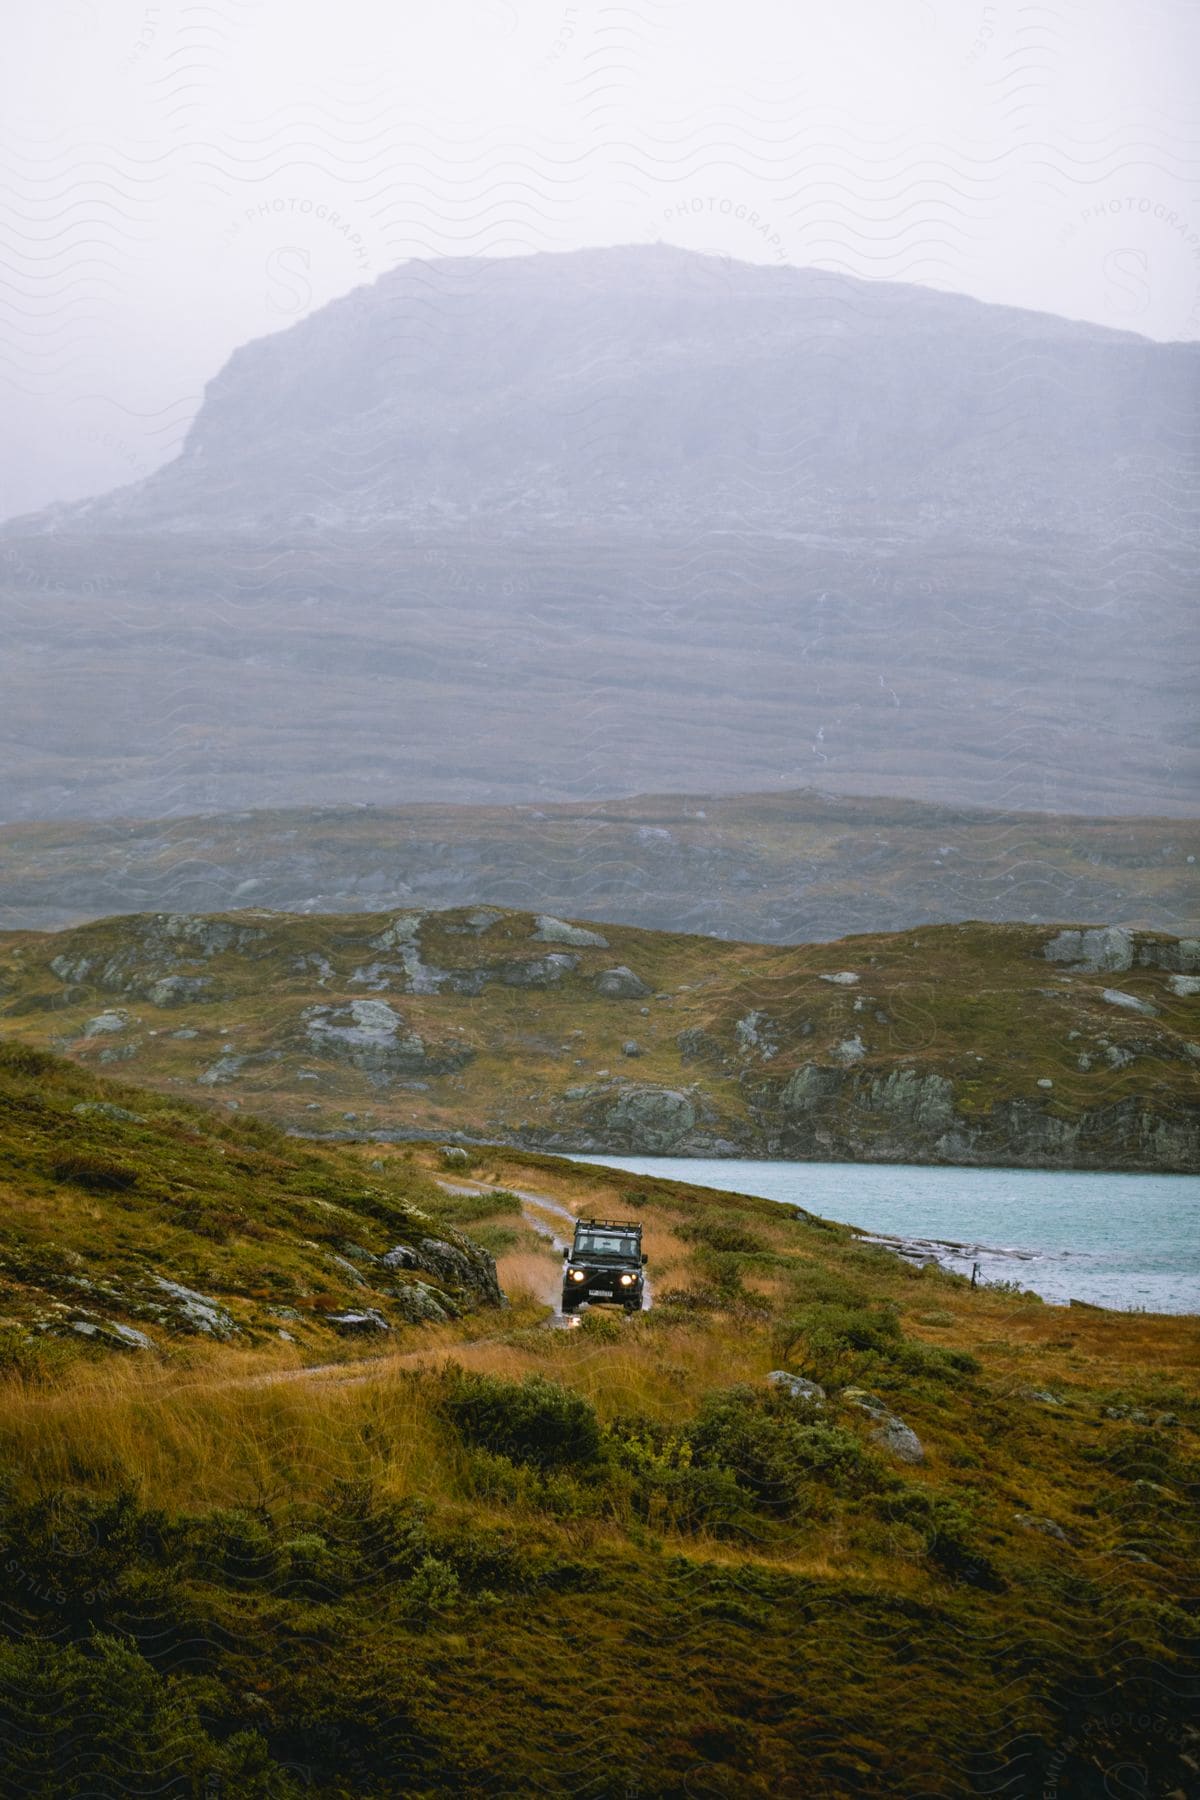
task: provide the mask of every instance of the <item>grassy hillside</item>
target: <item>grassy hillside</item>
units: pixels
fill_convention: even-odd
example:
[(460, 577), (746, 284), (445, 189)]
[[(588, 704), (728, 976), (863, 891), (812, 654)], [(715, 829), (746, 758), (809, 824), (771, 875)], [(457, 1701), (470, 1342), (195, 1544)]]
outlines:
[(464, 1135), (554, 1148), (1063, 1166), (1194, 1169), (1200, 1166), (1200, 942), (1150, 933), (971, 923), (782, 948), (617, 927), (577, 927), (546, 915), (477, 909), (310, 918), (263, 913), (117, 918), (52, 935), (14, 933), (0, 937), (0, 1030), (181, 1096), (210, 1098), (313, 1134)]
[(293, 912), (352, 912), (415, 904), (436, 908), (474, 902), (527, 906), (655, 929), (677, 929), (766, 942), (799, 942), (962, 919), (1003, 921), (1092, 918), (1186, 934), (1200, 929), (1200, 823), (1180, 818), (1096, 818), (975, 810), (900, 800), (852, 798), (809, 790), (741, 796), (694, 794), (537, 806), (440, 806), (312, 808), (145, 821), (116, 820), (10, 824), (0, 827), (0, 927), (51, 929), (119, 911), (213, 911), (244, 903)]
[(420, 1172), (400, 1162), (370, 1170), (345, 1152), (299, 1145), (257, 1120), (244, 1121), (96, 1079), (71, 1064), (12, 1042), (0, 1046), (0, 1351), (19, 1368), (39, 1358), (65, 1364), (97, 1349), (167, 1352), (202, 1363), (217, 1343), (252, 1351), (272, 1346), (285, 1362), (313, 1352), (337, 1358), (351, 1337), (385, 1340), (496, 1308), (495, 1277), (487, 1255), (444, 1226), (445, 1195)]
[[(42, 1246), (49, 1231), (95, 1284), (139, 1258), (209, 1282), (238, 1320), (239, 1337), (203, 1342), (142, 1321), (154, 1347), (135, 1353), (37, 1331), (35, 1314), (59, 1294), (34, 1271), (5, 1269), (8, 1373), (0, 1381), (0, 1549), (7, 1575), (0, 1615), (0, 1794), (22, 1800), (129, 1794), (370, 1797), (510, 1793), (793, 1796), (1027, 1794), (1187, 1793), (1194, 1768), (1196, 1495), (1200, 1487), (1198, 1321), (1059, 1308), (904, 1263), (838, 1227), (759, 1201), (494, 1149), (478, 1152), (457, 1196), (439, 1190), (434, 1147), (297, 1148), (256, 1125), (210, 1119), (9, 1046), (0, 1063), (5, 1253)], [(496, 1246), (511, 1305), (416, 1329), (369, 1358), (301, 1373), (324, 1356), (319, 1328), (282, 1347), (230, 1274), (245, 1253), (309, 1286), (323, 1279), (322, 1199), (362, 1244), (400, 1238), (417, 1202), (439, 1207), (443, 1239)], [(636, 1213), (643, 1223), (656, 1305), (632, 1321), (588, 1315), (576, 1330), (545, 1330), (538, 1298), (562, 1265), (511, 1211), (517, 1190), (541, 1213)], [(171, 1184), (186, 1174), (198, 1215), (245, 1211), (222, 1242), (165, 1223)], [(46, 1156), (101, 1157), (101, 1146), (133, 1179), (108, 1190), (46, 1173)], [(767, 1381), (776, 1370), (817, 1387)]]

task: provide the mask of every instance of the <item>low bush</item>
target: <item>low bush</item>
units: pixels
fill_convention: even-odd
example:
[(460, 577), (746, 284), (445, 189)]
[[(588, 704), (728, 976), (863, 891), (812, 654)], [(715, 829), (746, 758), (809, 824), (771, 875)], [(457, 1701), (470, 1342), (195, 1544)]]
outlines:
[(215, 1510), (196, 1523), (190, 1534), (190, 1546), (196, 1571), (205, 1578), (236, 1586), (255, 1586), (273, 1581), (277, 1576), (280, 1560), (270, 1523), (263, 1515), (239, 1509)]
[(933, 1565), (952, 1578), (987, 1591), (1000, 1592), (1005, 1584), (994, 1564), (978, 1543), (978, 1528), (971, 1512), (961, 1500), (922, 1488), (906, 1487), (889, 1494), (879, 1505), (880, 1514), (890, 1521), (912, 1527), (917, 1531), (926, 1557)]
[(595, 1486), (585, 1486), (565, 1469), (548, 1469), (531, 1463), (519, 1463), (504, 1454), (477, 1449), (471, 1453), (466, 1470), (466, 1482), (472, 1497), (545, 1514), (561, 1521), (597, 1516), (606, 1509), (606, 1496)]
[(785, 1277), (791, 1303), (800, 1307), (821, 1303), (856, 1308), (866, 1307), (869, 1303), (868, 1290), (859, 1283), (848, 1279), (836, 1270), (820, 1262), (792, 1263)]
[(455, 1221), (469, 1239), (496, 1259), (516, 1249), (522, 1240), (520, 1232), (510, 1227), (498, 1224), (464, 1225), (462, 1221)]
[(657, 1531), (707, 1531), (724, 1536), (746, 1518), (748, 1500), (732, 1470), (717, 1463), (696, 1462), (691, 1432), (646, 1420), (618, 1420), (605, 1435), (610, 1471), (607, 1487), (610, 1493), (620, 1493), (631, 1516)]
[(17, 1327), (0, 1327), (0, 1376), (14, 1376), (31, 1383), (49, 1380), (68, 1366), (77, 1354), (75, 1347), (43, 1334), (35, 1336)]
[(10, 1075), (26, 1079), (36, 1079), (57, 1076), (63, 1067), (62, 1061), (49, 1053), (42, 1051), (22, 1042), (8, 1040), (0, 1042), (0, 1075)]
[(805, 1375), (826, 1385), (870, 1384), (898, 1373), (941, 1380), (979, 1373), (980, 1363), (969, 1353), (926, 1344), (904, 1337), (897, 1314), (889, 1309), (848, 1306), (817, 1302), (790, 1314), (778, 1323), (772, 1337), (773, 1353), (782, 1363), (794, 1359)]
[(773, 1354), (782, 1362), (797, 1360), (805, 1375), (826, 1385), (846, 1384), (863, 1376), (869, 1358), (890, 1362), (900, 1350), (903, 1335), (895, 1312), (817, 1301), (779, 1321), (772, 1338)]
[(508, 1457), (512, 1462), (547, 1469), (592, 1462), (598, 1453), (600, 1433), (595, 1411), (585, 1397), (535, 1374), (518, 1383), (453, 1367), (443, 1377), (439, 1406), (466, 1444)]
[(709, 1392), (689, 1435), (693, 1461), (700, 1466), (730, 1470), (740, 1487), (763, 1506), (797, 1514), (825, 1509), (821, 1489), (853, 1497), (876, 1492), (886, 1483), (881, 1466), (849, 1430), (825, 1422), (776, 1389), (762, 1393), (743, 1387)]
[(767, 1253), (769, 1247), (759, 1235), (733, 1217), (717, 1213), (704, 1212), (677, 1227), (678, 1235), (684, 1239), (715, 1251), (751, 1255)]
[(136, 1186), (139, 1178), (137, 1170), (110, 1158), (98, 1155), (77, 1154), (58, 1159), (52, 1164), (51, 1172), (56, 1180), (98, 1192), (121, 1192), (130, 1190)]
[(720, 1305), (726, 1306), (744, 1297), (743, 1273), (745, 1262), (743, 1253), (727, 1250), (718, 1250), (703, 1246), (696, 1252), (694, 1260), (706, 1286), (714, 1293)]
[(240, 1800), (286, 1800), (302, 1791), (296, 1780), (271, 1760), (260, 1736), (240, 1731), (220, 1743), (211, 1738), (200, 1721), (197, 1683), (161, 1676), (132, 1647), (111, 1637), (99, 1636), (83, 1647), (34, 1642), (0, 1645), (0, 1740), (5, 1746), (2, 1792), (30, 1800), (68, 1800), (133, 1793), (236, 1794)]
[(621, 1340), (624, 1328), (623, 1317), (601, 1307), (591, 1307), (584, 1314), (580, 1323), (580, 1330), (588, 1340), (604, 1343), (615, 1343)]
[(456, 1194), (442, 1194), (438, 1201), (430, 1203), (429, 1210), (438, 1221), (465, 1227), (497, 1215), (520, 1216), (521, 1204), (519, 1197), (504, 1189), (490, 1189), (480, 1193)]
[(321, 1531), (307, 1530), (295, 1534), (280, 1545), (282, 1564), (282, 1591), (290, 1596), (318, 1600), (332, 1599), (344, 1593), (354, 1584), (355, 1560), (343, 1547), (331, 1543)]

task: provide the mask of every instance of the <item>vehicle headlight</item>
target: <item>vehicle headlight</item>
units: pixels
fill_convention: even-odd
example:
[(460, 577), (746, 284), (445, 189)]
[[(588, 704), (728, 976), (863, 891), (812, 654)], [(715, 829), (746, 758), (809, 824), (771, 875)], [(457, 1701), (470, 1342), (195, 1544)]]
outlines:
[(585, 1279), (585, 1274), (583, 1270), (579, 1269), (569, 1269), (570, 1280), (580, 1282)]
[(636, 1278), (633, 1274), (625, 1273), (620, 1276), (621, 1285), (629, 1286), (635, 1282)]

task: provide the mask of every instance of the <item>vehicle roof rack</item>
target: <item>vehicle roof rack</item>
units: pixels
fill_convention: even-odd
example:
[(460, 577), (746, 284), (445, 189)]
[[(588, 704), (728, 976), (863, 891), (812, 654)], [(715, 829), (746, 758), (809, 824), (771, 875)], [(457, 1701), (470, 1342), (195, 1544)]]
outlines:
[(577, 1228), (582, 1227), (596, 1227), (608, 1229), (616, 1228), (626, 1231), (641, 1232), (642, 1226), (640, 1221), (621, 1220), (592, 1218), (578, 1218), (575, 1223)]

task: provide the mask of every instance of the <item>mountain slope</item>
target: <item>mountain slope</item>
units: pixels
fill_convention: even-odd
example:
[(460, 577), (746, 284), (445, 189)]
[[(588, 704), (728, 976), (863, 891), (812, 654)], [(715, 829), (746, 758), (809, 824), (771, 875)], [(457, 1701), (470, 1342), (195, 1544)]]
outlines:
[(266, 913), (118, 918), (54, 935), (9, 934), (0, 940), (0, 1026), (96, 1066), (117, 1067), (152, 1085), (243, 1105), (310, 1133), (466, 1136), (562, 1149), (1169, 1170), (1200, 1169), (1200, 940), (1117, 930), (971, 924), (794, 947), (733, 943), (484, 908), (304, 919)]
[(494, 1265), (487, 1254), (439, 1222), (443, 1197), (431, 1182), (396, 1162), (383, 1177), (346, 1154), (297, 1146), (257, 1121), (239, 1121), (140, 1090), (96, 1080), (85, 1071), (16, 1043), (0, 1043), (0, 1312), (0, 1364), (30, 1330), (73, 1345), (136, 1351), (215, 1341), (248, 1348), (288, 1340), (304, 1351), (337, 1356), (339, 1336), (445, 1321), (499, 1301)]
[(654, 247), (504, 259), (407, 264), (286, 331), (242, 348), (214, 380), (180, 458), (144, 483), (86, 505), (16, 522), (0, 534), (0, 598), (6, 633), (0, 688), (0, 818), (151, 816), (240, 808), (422, 800), (502, 804), (643, 792), (747, 792), (806, 786), (1013, 810), (1193, 814), (1200, 770), (1193, 692), (1200, 353), (912, 287), (741, 265)]
[(854, 800), (810, 790), (766, 795), (668, 795), (522, 808), (387, 807), (319, 809), (135, 821), (0, 826), (0, 929), (53, 929), (116, 912), (218, 911), (246, 903), (279, 911), (343, 913), (419, 904), (435, 909), (470, 902), (528, 906), (631, 925), (769, 942), (807, 941), (965, 919), (1008, 921), (1087, 917), (1190, 935), (1200, 932), (1200, 823), (1191, 820), (1078, 818), (980, 812), (874, 798)]
[(905, 533), (964, 528), (993, 537), (1042, 525), (1077, 531), (1128, 510), (1131, 492), (1169, 491), (1196, 450), (1200, 363), (1196, 350), (923, 289), (794, 268), (763, 268), (657, 246), (507, 258), (408, 262), (287, 330), (239, 349), (211, 384), (179, 460), (137, 487), (92, 508), (93, 517), (175, 529), (397, 523), (428, 528), (487, 520), (504, 531), (537, 527), (801, 529), (898, 525)]
[[(589, 1315), (573, 1330), (543, 1330), (548, 1309), (529, 1304), (413, 1335), (413, 1349), (311, 1371), (221, 1342), (181, 1355), (177, 1337), (137, 1356), (86, 1348), (64, 1368), (47, 1337), (0, 1336), (0, 1548), (8, 1577), (0, 1601), (0, 1793), (5, 1799), (218, 1791), (246, 1800), (485, 1794), (561, 1793), (734, 1794), (756, 1800), (1010, 1792), (1100, 1795), (1112, 1771), (1134, 1771), (1144, 1793), (1187, 1793), (1194, 1769), (1198, 1321), (1054, 1306), (900, 1260), (841, 1227), (762, 1200), (489, 1149), (476, 1173), (544, 1193), (570, 1215), (639, 1216), (650, 1248), (656, 1305), (630, 1321)], [(262, 1256), (278, 1252), (274, 1157), (310, 1172), (348, 1168), (353, 1151), (318, 1152), (198, 1121), (218, 1189), (222, 1151), (247, 1161), (247, 1227), (262, 1179)], [(163, 1103), (123, 1088), (107, 1096), (155, 1120), (134, 1171), (146, 1196), (162, 1181)], [(22, 1104), (105, 1093), (85, 1075), (34, 1059)], [(380, 1191), (407, 1193), (427, 1176), (406, 1152), (379, 1147), (370, 1174)], [(75, 1206), (81, 1272), (106, 1275), (111, 1252), (89, 1237), (88, 1199)], [(26, 1156), (21, 1122), (0, 1110), (0, 1147)]]

